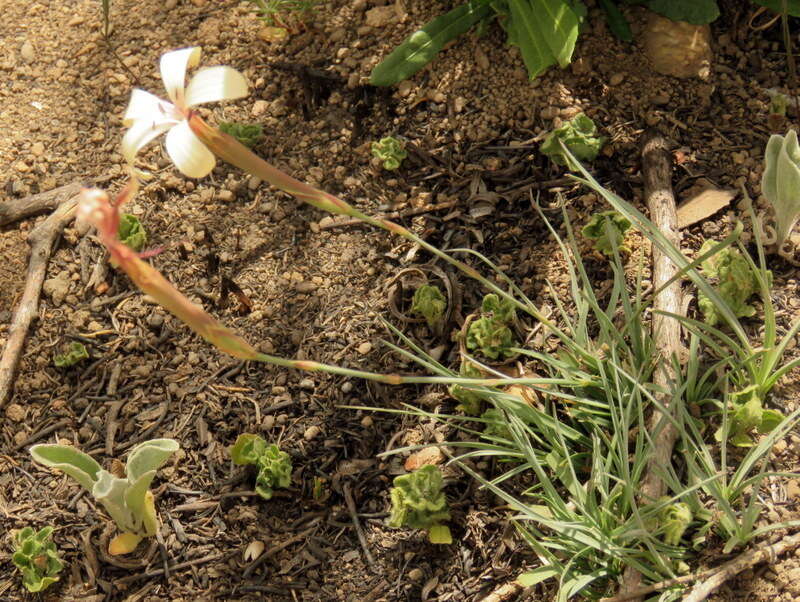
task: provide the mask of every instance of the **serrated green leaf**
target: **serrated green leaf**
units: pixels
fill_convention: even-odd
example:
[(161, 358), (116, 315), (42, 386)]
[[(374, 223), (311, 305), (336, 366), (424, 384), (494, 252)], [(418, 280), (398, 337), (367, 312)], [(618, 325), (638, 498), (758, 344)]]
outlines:
[(437, 17), (415, 32), (382, 61), (370, 74), (370, 84), (377, 86), (389, 86), (408, 78), (429, 63), (444, 46), (448, 42), (468, 31), (471, 27), (491, 14), (490, 0), (471, 0), (465, 4)]
[(89, 357), (89, 355), (85, 347), (82, 343), (75, 341), (70, 344), (69, 351), (63, 354), (56, 355), (53, 360), (55, 366), (61, 368), (70, 367)]
[(121, 214), (118, 230), (118, 237), (122, 243), (137, 252), (141, 251), (145, 246), (147, 242), (147, 234), (140, 220), (135, 216), (131, 214)]

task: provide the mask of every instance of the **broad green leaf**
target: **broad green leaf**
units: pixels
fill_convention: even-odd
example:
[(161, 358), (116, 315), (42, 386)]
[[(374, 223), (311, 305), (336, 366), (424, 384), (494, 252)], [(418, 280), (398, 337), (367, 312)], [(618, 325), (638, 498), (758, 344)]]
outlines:
[(371, 73), (370, 84), (377, 86), (389, 86), (408, 78), (430, 62), (446, 43), (454, 39), (491, 14), (489, 0), (470, 0), (469, 2), (435, 18), (413, 34), (382, 61)]
[(266, 449), (266, 442), (258, 435), (245, 433), (238, 436), (230, 451), (232, 461), (238, 465), (244, 465), (257, 464), (259, 459)]
[[(156, 474), (156, 469), (145, 473), (129, 486), (125, 494), (125, 502), (132, 515), (138, 522), (143, 520), (145, 509), (145, 502), (149, 487)], [(154, 533), (148, 532), (145, 527), (145, 535), (153, 535)]]
[(54, 356), (54, 365), (59, 368), (70, 367), (85, 359), (89, 358), (89, 355), (84, 345), (79, 342), (71, 342), (68, 352)]
[(777, 244), (780, 245), (788, 238), (791, 231), (800, 216), (800, 148), (795, 130), (790, 130), (783, 139), (782, 147), (777, 157), (775, 182), (776, 186), (774, 199), (767, 196), (775, 211), (777, 226)]
[[(783, 12), (783, 0), (753, 0), (754, 3), (768, 8), (777, 13), (782, 14)], [(787, 12), (789, 16), (800, 17), (800, 0), (786, 0)]]
[(683, 21), (697, 25), (702, 25), (713, 22), (720, 14), (717, 4), (717, 0), (649, 0), (646, 4), (651, 10), (669, 18), (674, 21)]
[(509, 44), (518, 46), (527, 69), (530, 79), (535, 78), (556, 62), (556, 58), (550, 50), (540, 34), (538, 21), (530, 5), (522, 0), (510, 0), (508, 19), (506, 23)]
[(128, 458), (126, 468), (126, 474), (131, 482), (138, 480), (141, 476), (152, 471), (156, 471), (167, 461), (171, 454), (177, 451), (180, 447), (177, 441), (170, 439), (156, 439), (148, 441), (142, 443), (133, 448)]
[(433, 525), (428, 531), (428, 540), (433, 544), (447, 545), (452, 544), (452, 536), (449, 528), (445, 525)]
[(73, 478), (86, 489), (91, 492), (101, 470), (101, 465), (88, 455), (70, 446), (55, 444), (39, 444), (31, 447), (30, 452), (34, 460), (46, 466), (61, 470)]
[(135, 528), (134, 520), (127, 506), (125, 499), (125, 495), (129, 487), (128, 480), (116, 477), (107, 471), (103, 470), (98, 473), (98, 479), (93, 488), (92, 494), (95, 499), (100, 502), (121, 530), (131, 530)]

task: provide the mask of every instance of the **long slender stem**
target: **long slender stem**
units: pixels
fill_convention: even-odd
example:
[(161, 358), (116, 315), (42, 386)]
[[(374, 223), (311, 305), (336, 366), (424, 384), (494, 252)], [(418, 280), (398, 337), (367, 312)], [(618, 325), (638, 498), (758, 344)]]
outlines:
[(513, 303), (517, 307), (543, 323), (558, 335), (559, 329), (535, 308), (521, 302), (504, 290), (480, 274), (477, 270), (427, 242), (404, 227), (392, 221), (367, 215), (341, 199), (298, 180), (276, 168), (256, 155), (233, 137), (209, 126), (197, 113), (193, 113), (188, 120), (191, 129), (215, 155), (229, 163), (257, 177), (315, 207), (331, 213), (349, 216), (397, 235), (419, 246), (453, 266), (468, 276), (478, 281), (487, 288)]

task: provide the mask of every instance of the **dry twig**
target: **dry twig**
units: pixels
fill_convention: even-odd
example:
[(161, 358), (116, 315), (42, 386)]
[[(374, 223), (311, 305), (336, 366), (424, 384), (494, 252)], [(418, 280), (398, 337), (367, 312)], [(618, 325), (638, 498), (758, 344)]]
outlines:
[(64, 202), (46, 219), (32, 230), (27, 238), (31, 248), (31, 253), (23, 296), (11, 322), (8, 340), (0, 360), (0, 409), (10, 400), (16, 370), (23, 348), (25, 339), (31, 323), (38, 313), (39, 300), (54, 242), (62, 230), (74, 217), (78, 198), (74, 196)]
[[(642, 168), (645, 198), (652, 222), (674, 246), (679, 247), (679, 238), (675, 200), (671, 183), (672, 159), (665, 140), (656, 132), (650, 130), (642, 138)], [(658, 474), (670, 463), (677, 432), (668, 417), (655, 410), (650, 418), (648, 429), (653, 441), (653, 452), (644, 475), (641, 490), (640, 503), (647, 504), (655, 502), (664, 494), (665, 485)], [(654, 344), (660, 359), (654, 374), (654, 382), (663, 392), (658, 399), (667, 411), (671, 411), (671, 392), (676, 390), (675, 376), (673, 372), (671, 358), (680, 352), (680, 325), (678, 321), (661, 313), (654, 313), (652, 323)], [(682, 312), (680, 282), (676, 280), (658, 294), (653, 303), (654, 311), (677, 314)], [(654, 245), (653, 250), (653, 287), (658, 290), (677, 274), (677, 266)], [(638, 570), (628, 566), (623, 577), (622, 593), (638, 589), (641, 583), (641, 575)]]
[(66, 200), (76, 196), (83, 186), (79, 183), (72, 183), (48, 191), (18, 199), (0, 203), (0, 227), (23, 219), (53, 210)]

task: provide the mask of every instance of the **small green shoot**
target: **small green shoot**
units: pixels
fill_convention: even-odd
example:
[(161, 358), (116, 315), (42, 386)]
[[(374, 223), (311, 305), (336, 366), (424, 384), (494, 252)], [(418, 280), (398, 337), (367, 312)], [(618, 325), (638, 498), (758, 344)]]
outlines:
[(516, 316), (514, 306), (506, 299), (502, 299), (496, 294), (491, 293), (484, 296), (481, 308), (481, 317), (472, 321), (468, 327), (465, 341), (467, 349), (474, 351), (480, 351), (485, 357), (495, 360), (511, 357), (516, 353), (511, 348), (516, 344), (512, 330), (507, 325), (515, 320)]
[(443, 318), (447, 305), (446, 298), (437, 286), (425, 284), (419, 287), (415, 292), (412, 301), (411, 312), (420, 315), (425, 319), (432, 330)]
[(53, 360), (55, 366), (59, 368), (66, 368), (71, 367), (83, 360), (89, 358), (89, 355), (84, 345), (80, 342), (74, 341), (69, 345), (69, 351), (63, 354), (56, 355)]
[(588, 223), (581, 231), (584, 237), (592, 239), (597, 250), (609, 256), (613, 255), (615, 247), (620, 252), (630, 253), (630, 249), (622, 244), (626, 233), (631, 228), (631, 222), (616, 211), (606, 211), (594, 214)]
[(383, 138), (379, 141), (371, 143), (371, 151), (374, 156), (383, 161), (383, 167), (387, 170), (395, 170), (399, 168), (402, 162), (407, 156), (403, 142), (396, 138), (390, 136)]
[(740, 447), (752, 447), (756, 443), (751, 433), (765, 434), (774, 430), (783, 420), (784, 416), (776, 410), (764, 409), (758, 385), (751, 385), (743, 390), (730, 395), (729, 404), (729, 416), (726, 426), (725, 422), (715, 433), (715, 439), (720, 442), (724, 439), (726, 430), (731, 444)]
[(252, 434), (240, 434), (230, 451), (233, 462), (238, 465), (255, 465), (258, 469), (255, 490), (261, 497), (267, 500), (271, 499), (275, 488), (285, 488), (291, 485), (292, 465), (290, 456), (273, 444), (268, 446), (262, 437)]
[(412, 473), (396, 477), (393, 482), (394, 486), (390, 492), (392, 507), (388, 523), (389, 527), (400, 528), (404, 527), (427, 530), (429, 542), (436, 544), (452, 544), (452, 538), (448, 527), (439, 523), (450, 518), (447, 501), (443, 490), (443, 479), (440, 469), (433, 465), (426, 465)]
[(138, 218), (131, 214), (122, 213), (120, 217), (120, 222), (118, 232), (118, 236), (121, 242), (133, 250), (137, 252), (141, 251), (147, 243), (147, 234), (143, 226)]
[[(456, 384), (451, 384), (448, 389), (449, 394), (460, 403), (459, 407), (465, 414), (474, 416), (480, 413), (483, 398), (482, 394), (472, 389)], [(480, 370), (470, 361), (463, 359), (459, 371), (460, 376), (466, 378), (482, 378), (483, 376)]]
[(247, 124), (231, 122), (220, 122), (219, 129), (224, 133), (231, 135), (248, 148), (252, 148), (262, 140), (264, 139), (263, 128), (260, 124)]
[(156, 439), (143, 442), (133, 448), (129, 454), (124, 478), (117, 476), (103, 469), (95, 459), (69, 445), (55, 444), (40, 444), (30, 447), (30, 453), (35, 461), (46, 466), (58, 469), (70, 476), (91, 493), (97, 502), (101, 503), (122, 532), (110, 541), (109, 550), (110, 555), (126, 554), (133, 551), (142, 538), (155, 535), (160, 523), (155, 510), (154, 497), (149, 488), (158, 470), (179, 447), (178, 442), (171, 439)]
[[(663, 532), (664, 541), (667, 545), (678, 546), (680, 541), (693, 519), (693, 515), (688, 503), (670, 503), (662, 509), (658, 515), (660, 526)], [(667, 501), (670, 499), (664, 497), (662, 501)]]
[(605, 137), (598, 135), (594, 121), (582, 112), (547, 135), (540, 147), (541, 152), (550, 157), (552, 161), (558, 165), (566, 165), (570, 170), (574, 171), (578, 169), (576, 162), (563, 152), (560, 142), (562, 142), (576, 159), (583, 161), (592, 161), (597, 157), (606, 141)]
[(255, 6), (260, 18), (267, 26), (277, 30), (281, 29), (286, 32), (283, 37), (289, 33), (298, 34), (304, 27), (320, 0), (249, 0)]
[(24, 587), (31, 593), (41, 592), (60, 579), (57, 575), (63, 568), (63, 564), (59, 558), (55, 544), (51, 538), (54, 527), (47, 526), (37, 532), (31, 527), (26, 527), (14, 533), (15, 550), (12, 556), (12, 562), (22, 573)]
[[(716, 292), (733, 312), (736, 317), (752, 317), (756, 311), (753, 306), (746, 304), (749, 298), (760, 291), (760, 285), (758, 277), (747, 260), (740, 251), (734, 248), (728, 247), (718, 252), (705, 260), (701, 264), (703, 276), (717, 283), (715, 287)], [(706, 323), (713, 326), (720, 322), (720, 316), (717, 305), (701, 289), (698, 293), (698, 306), (704, 317)], [(710, 251), (717, 243), (711, 240), (706, 240), (698, 253), (702, 255)], [(771, 272), (766, 270), (767, 286), (771, 284)]]
[(789, 99), (785, 94), (780, 93), (776, 93), (770, 97), (769, 113), (772, 115), (777, 115), (785, 118), (787, 112)]

